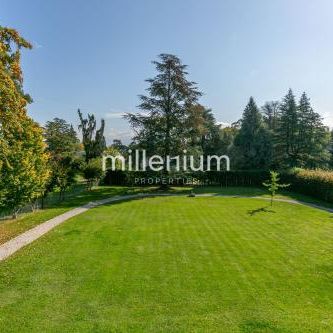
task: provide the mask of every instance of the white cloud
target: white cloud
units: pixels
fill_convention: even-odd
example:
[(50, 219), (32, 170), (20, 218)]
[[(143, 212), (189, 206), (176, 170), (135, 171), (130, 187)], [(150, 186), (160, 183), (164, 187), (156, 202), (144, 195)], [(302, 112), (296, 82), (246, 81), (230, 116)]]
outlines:
[(217, 122), (216, 121), (217, 125), (221, 126), (221, 128), (231, 127), (230, 126), (232, 125), (230, 123), (218, 121)]
[(122, 118), (125, 114), (125, 112), (109, 112), (105, 114), (105, 118), (108, 119)]
[(122, 141), (122, 142), (126, 144), (130, 143), (132, 138), (134, 134), (133, 131), (124, 129), (125, 130), (121, 130), (111, 127), (113, 128), (108, 129), (105, 134), (105, 137), (108, 144), (111, 144), (114, 139), (118, 139)]

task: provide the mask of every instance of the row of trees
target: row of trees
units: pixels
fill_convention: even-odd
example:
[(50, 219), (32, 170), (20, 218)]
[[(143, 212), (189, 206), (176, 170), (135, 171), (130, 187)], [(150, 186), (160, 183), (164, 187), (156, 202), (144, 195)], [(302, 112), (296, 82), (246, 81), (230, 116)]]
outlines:
[(291, 88), (281, 102), (268, 102), (260, 110), (251, 96), (249, 102), (244, 111), (242, 119), (236, 124), (234, 124), (234, 134), (231, 140), (228, 152), (232, 155), (237, 166), (242, 169), (267, 168), (283, 169), (296, 167), (309, 168), (328, 168), (331, 161), (330, 144), (331, 146), (331, 134), (326, 126), (323, 125), (322, 119), (319, 114), (312, 109), (309, 98), (304, 92), (297, 103)]
[(21, 37), (16, 30), (2, 27), (0, 26), (0, 157), (0, 207), (13, 213), (15, 218), (20, 209), (29, 202), (33, 208), (38, 198), (45, 198), (48, 193), (57, 189), (62, 199), (65, 191), (73, 184), (78, 173), (83, 173), (90, 182), (101, 169), (100, 162), (92, 161), (101, 156), (106, 147), (104, 135), (104, 120), (98, 130), (94, 116), (89, 114), (86, 120), (79, 109), (78, 112), (80, 123), (79, 130), (81, 130), (83, 139), (81, 144), (73, 127), (64, 120), (56, 118), (52, 121), (47, 122), (45, 127), (43, 128), (28, 116), (26, 108), (32, 101), (31, 97), (23, 91), (23, 77), (20, 62), (22, 48), (31, 49), (31, 44)]
[(104, 134), (105, 123), (103, 118), (99, 129), (97, 129), (97, 122), (94, 115), (89, 114), (85, 119), (79, 109), (78, 114), (80, 122), (78, 128), (82, 133), (82, 144), (81, 144), (76, 132), (71, 124), (62, 119), (56, 118), (46, 123), (44, 130), (45, 141), (47, 146), (46, 150), (49, 154), (49, 163), (51, 172), (46, 185), (46, 189), (44, 193), (44, 197), (53, 190), (58, 189), (60, 199), (63, 199), (65, 191), (76, 182), (77, 175), (82, 172), (89, 184), (91, 188), (93, 180), (101, 176), (101, 164), (100, 157), (106, 149), (106, 144)]
[(13, 210), (15, 216), (20, 208), (27, 203), (33, 203), (39, 198), (43, 198), (56, 189), (62, 199), (65, 192), (76, 180), (78, 173), (84, 174), (90, 187), (94, 179), (101, 177), (101, 156), (104, 152), (115, 155), (119, 153), (126, 155), (129, 149), (146, 149), (148, 155), (180, 155), (186, 150), (187, 154), (199, 157), (201, 155), (228, 154), (231, 158), (233, 169), (258, 169), (299, 167), (314, 168), (320, 167), (327, 168), (330, 163), (330, 144), (332, 138), (328, 130), (323, 124), (320, 115), (314, 112), (305, 92), (297, 103), (291, 89), (281, 102), (268, 102), (260, 110), (252, 97), (245, 109), (241, 120), (225, 128), (221, 128), (217, 123), (211, 110), (200, 104), (199, 99), (202, 94), (195, 83), (187, 79), (187, 68), (175, 55), (161, 54), (158, 60), (153, 62), (157, 73), (155, 77), (147, 80), (148, 86), (146, 94), (140, 97), (139, 113), (125, 115), (136, 134), (130, 146), (126, 146), (116, 139), (113, 144), (107, 148), (104, 135), (105, 124), (103, 119), (99, 128), (95, 116), (88, 114), (86, 119), (78, 109), (79, 124), (78, 129), (82, 134), (81, 143), (74, 127), (62, 119), (56, 118), (48, 122), (43, 129), (27, 115), (26, 106), (33, 101), (23, 90), (23, 79), (20, 64), (21, 48), (32, 48), (15, 30), (0, 27), (0, 207)]
[(161, 54), (158, 61), (153, 62), (157, 72), (156, 76), (147, 80), (148, 84), (147, 94), (140, 97), (139, 113), (125, 115), (135, 132), (132, 147), (146, 149), (149, 155), (158, 154), (162, 156), (181, 154), (185, 149), (188, 154), (197, 155), (228, 154), (231, 158), (233, 169), (258, 169), (302, 167), (309, 168), (328, 168), (331, 161), (331, 135), (328, 128), (324, 126), (320, 115), (313, 110), (307, 95), (303, 93), (298, 103), (291, 89), (281, 102), (267, 102), (260, 110), (251, 96), (240, 120), (228, 127), (222, 128), (217, 125), (211, 110), (204, 107), (198, 101), (201, 94), (195, 83), (187, 79), (186, 66), (181, 63), (180, 59), (173, 55)]

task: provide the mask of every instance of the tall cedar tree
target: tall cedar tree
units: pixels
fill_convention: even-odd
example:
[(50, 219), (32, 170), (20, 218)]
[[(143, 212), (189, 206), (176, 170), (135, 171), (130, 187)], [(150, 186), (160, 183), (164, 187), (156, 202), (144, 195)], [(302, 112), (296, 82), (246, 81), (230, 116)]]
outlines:
[(253, 98), (251, 97), (244, 111), (241, 123), (241, 126), (234, 143), (237, 151), (239, 167), (246, 169), (252, 169), (257, 168), (264, 169), (270, 166), (271, 160), (271, 136), (267, 129), (265, 128), (262, 116)]
[(44, 191), (49, 172), (47, 164), (48, 159), (48, 155), (45, 151), (45, 145), (43, 141), (43, 133), (42, 128), (27, 115), (26, 108), (27, 104), (31, 102), (31, 98), (23, 92), (23, 78), (20, 63), (21, 48), (31, 48), (30, 44), (20, 36), (18, 32), (12, 29), (0, 27), (0, 139), (0, 202), (1, 206), (7, 209), (11, 209), (15, 218), (22, 205), (32, 202), (38, 197), (42, 195)]
[(280, 116), (276, 130), (275, 140), (276, 164), (282, 167), (303, 167), (310, 168), (327, 167), (329, 163), (329, 131), (323, 124), (321, 116), (312, 109), (309, 98), (303, 93), (297, 106), (292, 90), (290, 90), (280, 105)]
[(166, 162), (166, 156), (179, 154), (186, 147), (189, 134), (186, 124), (188, 117), (188, 111), (190, 107), (197, 103), (198, 98), (201, 94), (197, 89), (195, 83), (187, 80), (186, 65), (182, 64), (179, 58), (174, 55), (168, 54), (159, 54), (159, 61), (152, 61), (158, 73), (154, 78), (146, 80), (149, 84), (147, 90), (148, 94), (139, 96), (141, 101), (139, 108), (144, 112), (135, 114), (128, 113), (125, 117), (130, 123), (136, 134), (134, 140), (141, 148), (145, 148), (148, 154), (158, 154), (164, 157)]
[(279, 124), (276, 130), (276, 154), (275, 156), (277, 160), (276, 163), (284, 167), (293, 167), (298, 166), (300, 157), (299, 154), (299, 145), (298, 132), (299, 128), (298, 117), (298, 108), (295, 100), (295, 96), (290, 88), (287, 94), (280, 105), (280, 115)]
[(101, 156), (106, 148), (106, 141), (104, 135), (105, 123), (104, 119), (101, 120), (101, 124), (100, 129), (96, 130), (97, 126), (95, 116), (89, 114), (87, 119), (84, 118), (79, 108), (78, 113), (80, 121), (80, 124), (78, 128), (82, 131), (82, 142), (84, 147), (85, 153), (85, 159), (87, 163), (90, 160)]
[(262, 112), (264, 115), (264, 120), (267, 125), (269, 129), (274, 131), (277, 128), (279, 115), (279, 102), (277, 101), (269, 101), (271, 102), (266, 102), (262, 108)]
[(304, 92), (300, 99), (298, 107), (298, 142), (299, 162), (299, 166), (310, 168), (322, 167), (326, 167), (329, 163), (330, 158), (328, 150), (329, 147), (330, 135), (329, 131), (323, 124), (321, 116), (312, 109), (310, 101), (305, 92)]

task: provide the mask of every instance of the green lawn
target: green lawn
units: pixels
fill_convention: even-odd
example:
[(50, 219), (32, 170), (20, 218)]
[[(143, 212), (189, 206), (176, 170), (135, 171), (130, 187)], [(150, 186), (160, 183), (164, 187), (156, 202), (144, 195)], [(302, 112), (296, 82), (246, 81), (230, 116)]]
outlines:
[(127, 188), (115, 187), (100, 187), (91, 191), (74, 191), (75, 196), (69, 195), (67, 196), (65, 201), (60, 202), (54, 198), (58, 195), (55, 195), (50, 198), (49, 203), (46, 209), (22, 214), (16, 219), (0, 220), (0, 245), (21, 233), (37, 225), (80, 205), (87, 203), (93, 200), (97, 200), (102, 198), (126, 193)]
[(66, 222), (4, 262), (0, 263), (0, 332), (228, 332), (333, 332), (333, 223), (332, 214), (303, 206), (277, 202), (271, 209), (265, 201), (253, 199), (210, 197), (157, 197), (125, 201), (93, 209)]
[[(66, 200), (61, 202), (57, 200), (58, 194), (50, 195), (46, 209), (40, 210), (33, 212), (21, 214), (16, 220), (10, 219), (0, 219), (0, 245), (14, 237), (35, 226), (69, 210), (92, 201), (119, 195), (142, 193), (149, 193), (160, 192), (158, 187), (141, 187), (99, 186), (90, 191), (82, 191), (79, 187), (66, 195)], [(235, 195), (252, 196), (269, 197), (266, 190), (262, 188), (230, 187), (229, 188), (212, 186), (213, 187), (200, 187), (196, 188), (188, 187), (173, 187), (168, 190), (169, 193), (188, 193), (193, 190), (198, 194), (207, 193), (219, 195)], [(285, 191), (278, 195), (277, 198), (300, 200), (330, 208), (333, 208), (333, 205), (307, 196)]]
[(58, 194), (49, 195), (48, 204), (45, 209), (22, 214), (15, 220), (12, 219), (0, 220), (0, 244), (4, 243), (19, 234), (37, 225), (78, 206), (83, 205), (89, 202), (118, 195), (133, 194), (140, 192), (149, 192), (156, 189), (151, 187), (144, 188), (134, 187), (100, 186), (95, 188), (91, 191), (79, 190), (74, 189), (71, 193), (66, 194), (65, 200), (60, 202), (57, 198)]

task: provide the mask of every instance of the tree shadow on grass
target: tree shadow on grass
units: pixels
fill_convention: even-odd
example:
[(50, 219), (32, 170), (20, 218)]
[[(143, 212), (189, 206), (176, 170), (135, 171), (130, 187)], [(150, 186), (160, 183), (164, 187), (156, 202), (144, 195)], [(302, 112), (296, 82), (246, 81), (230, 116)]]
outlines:
[(272, 206), (264, 206), (266, 207), (256, 208), (258, 209), (248, 210), (247, 213), (248, 215), (253, 216), (254, 216), (259, 213), (275, 213), (277, 212), (269, 208)]
[(282, 332), (282, 330), (274, 324), (272, 322), (261, 320), (247, 320), (240, 325), (241, 332), (255, 333), (264, 332)]

